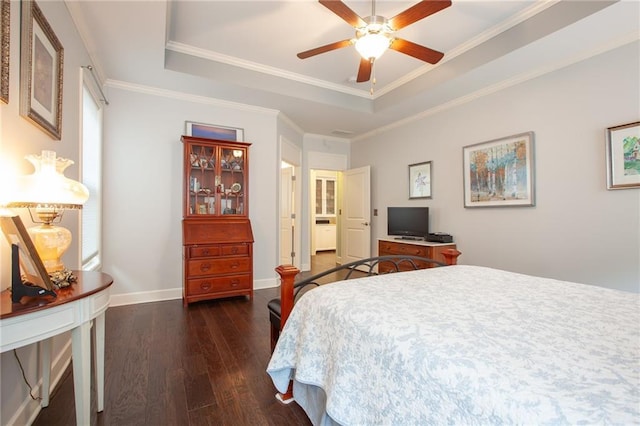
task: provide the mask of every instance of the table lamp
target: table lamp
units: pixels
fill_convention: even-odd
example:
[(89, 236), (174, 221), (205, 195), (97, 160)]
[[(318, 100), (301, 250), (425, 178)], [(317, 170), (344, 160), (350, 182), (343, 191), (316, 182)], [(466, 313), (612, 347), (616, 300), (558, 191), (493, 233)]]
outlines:
[[(64, 170), (75, 162), (71, 160), (57, 157), (54, 151), (43, 150), (41, 155), (26, 155), (26, 159), (33, 164), (35, 170), (32, 174), (17, 177), (15, 187), (7, 206), (11, 208), (28, 208), (33, 222), (41, 225), (27, 229), (46, 270), (50, 275), (67, 272), (61, 258), (72, 242), (72, 234), (68, 229), (54, 225), (60, 222), (65, 209), (80, 209), (89, 197), (88, 189), (81, 183), (64, 176)], [(34, 219), (34, 210), (37, 217)]]

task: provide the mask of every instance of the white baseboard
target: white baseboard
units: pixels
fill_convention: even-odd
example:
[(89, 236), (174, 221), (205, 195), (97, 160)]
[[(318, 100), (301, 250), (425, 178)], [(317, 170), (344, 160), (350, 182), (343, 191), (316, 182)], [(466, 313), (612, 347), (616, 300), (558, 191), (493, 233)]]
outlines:
[(110, 298), (110, 307), (144, 303), (155, 302), (169, 300), (182, 299), (182, 287), (172, 289), (144, 292), (140, 292), (120, 294), (112, 294)]
[[(120, 294), (112, 294), (110, 298), (110, 306), (112, 307), (143, 303), (155, 302), (169, 300), (182, 299), (182, 287), (172, 289), (144, 292), (140, 292)], [(253, 286), (255, 291), (256, 290), (271, 288), (279, 286), (279, 279), (275, 277), (268, 279), (254, 280)]]
[(253, 283), (254, 290), (258, 290), (263, 289), (278, 287), (279, 285), (279, 278), (273, 277), (275, 278), (268, 279), (254, 280), (254, 285)]

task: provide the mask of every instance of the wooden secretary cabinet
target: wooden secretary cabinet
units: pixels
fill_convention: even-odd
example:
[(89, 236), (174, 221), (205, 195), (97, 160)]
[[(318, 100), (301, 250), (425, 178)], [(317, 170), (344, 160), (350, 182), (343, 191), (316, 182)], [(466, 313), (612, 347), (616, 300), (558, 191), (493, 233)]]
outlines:
[[(422, 241), (400, 240), (396, 240), (391, 237), (387, 238), (382, 238), (378, 240), (378, 256), (389, 255), (410, 255), (424, 257), (445, 263), (446, 260), (442, 253), (446, 250), (451, 249), (457, 249), (456, 243), (437, 243)], [(394, 264), (381, 262), (378, 267), (379, 273), (386, 273), (392, 270)], [(423, 262), (417, 262), (417, 266), (422, 269), (434, 266)], [(400, 265), (400, 269), (405, 270), (411, 270), (414, 268), (408, 265)]]
[(184, 153), (183, 212), (183, 303), (185, 307), (190, 303), (204, 300), (241, 295), (253, 297), (253, 236), (248, 214), (248, 174), (249, 170), (248, 153), (249, 143), (217, 140), (183, 136)]

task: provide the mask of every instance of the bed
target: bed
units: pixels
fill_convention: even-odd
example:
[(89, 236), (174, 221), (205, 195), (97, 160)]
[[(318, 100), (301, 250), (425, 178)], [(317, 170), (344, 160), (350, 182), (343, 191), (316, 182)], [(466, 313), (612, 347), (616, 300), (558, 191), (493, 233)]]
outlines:
[(313, 424), (371, 425), (454, 424), (639, 424), (640, 417), (640, 295), (588, 285), (524, 275), (485, 267), (458, 265), (361, 278), (319, 286), (301, 297), (286, 320), (267, 368), (275, 387), (283, 394), (293, 382), (293, 398), (306, 412)]

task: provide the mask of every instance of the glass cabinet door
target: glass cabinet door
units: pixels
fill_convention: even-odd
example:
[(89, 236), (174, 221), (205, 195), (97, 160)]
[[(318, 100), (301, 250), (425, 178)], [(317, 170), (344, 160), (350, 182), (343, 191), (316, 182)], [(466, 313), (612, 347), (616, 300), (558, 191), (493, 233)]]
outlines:
[(244, 186), (246, 181), (245, 175), (246, 171), (245, 158), (246, 160), (246, 149), (233, 147), (221, 147), (220, 164), (220, 181), (219, 192), (221, 199), (220, 213), (224, 215), (231, 214), (243, 215), (245, 203), (245, 190)]
[(317, 178), (315, 181), (315, 213), (319, 216), (335, 216), (336, 212), (336, 183), (335, 179), (329, 178)]
[(315, 210), (316, 215), (323, 215), (324, 213), (323, 181), (322, 179), (316, 179), (316, 188), (315, 192), (316, 192), (315, 196), (316, 200), (315, 205), (316, 205)]
[(248, 148), (249, 144), (241, 142), (227, 142), (188, 137), (184, 136), (183, 141), (185, 145), (185, 197), (184, 215), (190, 217), (208, 217), (224, 215), (238, 215), (247, 216), (248, 212)]
[(189, 163), (188, 168), (189, 195), (187, 201), (189, 215), (207, 215), (216, 214), (216, 199), (215, 195), (217, 180), (217, 172), (216, 174), (217, 163), (216, 148), (211, 146), (188, 144), (188, 159)]
[(326, 198), (326, 215), (335, 215), (336, 213), (335, 206), (336, 208), (335, 188), (335, 184), (336, 184), (335, 180), (326, 180), (326, 188), (325, 192)]

